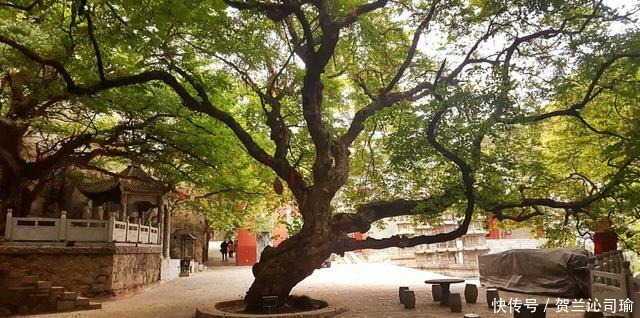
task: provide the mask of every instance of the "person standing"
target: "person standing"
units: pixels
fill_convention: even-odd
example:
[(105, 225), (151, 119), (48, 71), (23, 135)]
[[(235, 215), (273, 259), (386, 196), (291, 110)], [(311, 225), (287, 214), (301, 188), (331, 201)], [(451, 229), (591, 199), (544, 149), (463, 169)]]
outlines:
[(222, 241), (222, 242), (220, 246), (220, 251), (222, 255), (222, 261), (227, 261), (228, 245), (229, 244), (225, 241)]
[(233, 240), (229, 240), (228, 243), (228, 251), (229, 257), (233, 258), (234, 257), (233, 255), (235, 251), (235, 245)]

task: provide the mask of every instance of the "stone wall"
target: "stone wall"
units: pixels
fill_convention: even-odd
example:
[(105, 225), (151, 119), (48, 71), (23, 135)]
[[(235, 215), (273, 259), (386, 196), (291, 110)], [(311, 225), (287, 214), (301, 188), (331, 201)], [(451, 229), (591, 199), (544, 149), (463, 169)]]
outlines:
[(154, 283), (158, 282), (160, 278), (160, 271), (161, 251), (160, 247), (114, 246), (106, 247), (46, 247), (24, 246), (0, 246), (0, 262), (6, 269), (15, 269), (24, 271), (28, 275), (38, 276), (43, 280), (52, 281), (55, 286), (63, 286), (69, 290), (75, 291), (84, 296), (92, 297), (102, 295), (111, 296), (124, 294)]
[(94, 248), (36, 247), (0, 247), (0, 263), (12, 270), (23, 270), (27, 275), (38, 276), (43, 280), (52, 281), (55, 286), (64, 286), (67, 290), (74, 291), (86, 296), (94, 296), (102, 294), (111, 289), (111, 270), (112, 254), (109, 248)]
[(140, 289), (160, 281), (161, 261), (161, 249), (158, 247), (127, 247), (123, 246), (118, 248), (113, 256), (112, 279), (112, 283), (111, 294), (118, 295)]

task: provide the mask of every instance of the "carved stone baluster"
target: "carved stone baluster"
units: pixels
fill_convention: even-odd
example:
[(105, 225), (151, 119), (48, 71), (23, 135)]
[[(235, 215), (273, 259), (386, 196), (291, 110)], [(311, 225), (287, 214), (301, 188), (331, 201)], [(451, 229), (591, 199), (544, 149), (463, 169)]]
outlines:
[(589, 286), (588, 284), (589, 290), (589, 295), (592, 295), (592, 291), (591, 288), (594, 281), (595, 281), (593, 277), (593, 272), (595, 269), (596, 258), (595, 257), (592, 257), (588, 258), (588, 263), (587, 268), (588, 266), (588, 278)]
[[(610, 261), (611, 263), (610, 257), (609, 259), (610, 254), (609, 252), (605, 252), (604, 254), (603, 252), (603, 271), (609, 273), (611, 272), (611, 266)], [(605, 280), (605, 284), (611, 286), (612, 284), (612, 282), (610, 278), (606, 278)]]
[[(604, 270), (603, 269), (603, 259), (602, 255), (597, 255), (596, 257), (595, 266), (595, 270), (600, 271)], [(604, 283), (601, 277), (597, 276), (594, 282), (597, 283)]]

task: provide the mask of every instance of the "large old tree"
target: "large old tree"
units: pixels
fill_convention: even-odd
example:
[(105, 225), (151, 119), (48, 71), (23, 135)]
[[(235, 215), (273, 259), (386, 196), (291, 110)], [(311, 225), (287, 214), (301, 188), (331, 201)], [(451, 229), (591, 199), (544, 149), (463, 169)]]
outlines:
[[(639, 154), (636, 141), (639, 44), (634, 13), (617, 12), (596, 1), (579, 0), (465, 1), (358, 0), (204, 1), (146, 1), (143, 7), (136, 1), (0, 1), (0, 42), (4, 51), (17, 54), (39, 66), (60, 85), (60, 95), (101, 100), (106, 92), (148, 88), (171, 90), (186, 108), (211, 117), (224, 124), (251, 157), (278, 175), (273, 187), (286, 184), (304, 220), (301, 231), (275, 248), (266, 249), (253, 270), (256, 279), (245, 296), (249, 310), (259, 309), (261, 295), (276, 295), (283, 298), (331, 254), (359, 249), (415, 246), (451, 240), (465, 234), (475, 212), (516, 221), (562, 215), (566, 226), (574, 217), (618, 214), (632, 201)], [(349, 232), (367, 232), (373, 223), (387, 217), (414, 215), (429, 218), (446, 213), (459, 214), (461, 222), (455, 231), (435, 235), (358, 240), (349, 238)]]

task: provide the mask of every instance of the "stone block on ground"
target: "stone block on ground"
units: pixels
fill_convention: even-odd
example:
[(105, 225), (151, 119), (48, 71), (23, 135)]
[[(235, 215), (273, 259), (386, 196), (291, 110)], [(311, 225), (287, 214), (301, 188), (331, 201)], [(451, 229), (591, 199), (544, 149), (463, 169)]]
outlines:
[(90, 298), (82, 297), (78, 297), (76, 300), (76, 306), (81, 307), (85, 306), (90, 304)]
[(63, 286), (52, 286), (50, 289), (51, 294), (54, 295), (60, 295), (64, 293), (65, 289)]
[(57, 307), (56, 305), (57, 310), (62, 311), (68, 310), (72, 310), (76, 308), (76, 304), (75, 300), (58, 300), (57, 303)]
[(88, 305), (82, 306), (82, 309), (91, 310), (101, 309), (102, 308), (102, 304), (100, 303), (89, 303)]
[(54, 298), (53, 300), (48, 297), (50, 296), (39, 296), (41, 297), (35, 296), (37, 297), (31, 297), (32, 312), (43, 312), (52, 311), (56, 310), (57, 306), (57, 302)]
[(51, 281), (37, 281), (36, 283), (36, 287), (39, 289), (50, 289), (53, 285)]
[(19, 270), (13, 269), (15, 270), (10, 270), (8, 273), (8, 277), (11, 278), (20, 278), (26, 275), (24, 271), (23, 270)]
[(93, 284), (91, 287), (91, 292), (98, 293), (104, 292), (105, 290), (105, 285), (100, 283), (98, 284)]
[(100, 275), (96, 277), (96, 281), (97, 283), (101, 283), (103, 284), (107, 282), (107, 276), (103, 275)]
[(89, 295), (91, 292), (91, 285), (85, 284), (87, 285), (81, 285), (77, 286), (76, 290), (79, 294), (80, 295)]
[(23, 276), (21, 280), (22, 284), (25, 285), (35, 285), (39, 280), (40, 282), (40, 277), (38, 276)]
[(36, 292), (37, 290), (37, 288), (33, 286), (21, 286), (19, 287), (9, 287), (8, 290), (12, 293), (27, 293)]
[(7, 278), (3, 280), (0, 283), (3, 287), (19, 287), (23, 286), (21, 278)]
[(34, 292), (27, 295), (30, 297), (35, 298), (35, 297), (48, 298), (50, 296), (50, 292), (48, 291), (36, 291), (38, 292)]
[(20, 314), (28, 314), (29, 312), (29, 307), (25, 305), (21, 305), (23, 306), (18, 306), (17, 309), (17, 313)]
[(63, 300), (71, 300), (75, 301), (75, 300), (78, 296), (76, 292), (73, 292), (65, 291), (60, 295), (60, 299)]

